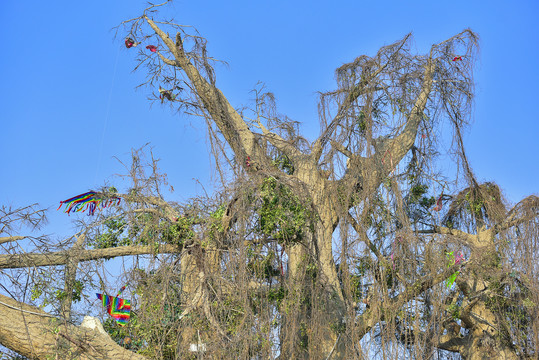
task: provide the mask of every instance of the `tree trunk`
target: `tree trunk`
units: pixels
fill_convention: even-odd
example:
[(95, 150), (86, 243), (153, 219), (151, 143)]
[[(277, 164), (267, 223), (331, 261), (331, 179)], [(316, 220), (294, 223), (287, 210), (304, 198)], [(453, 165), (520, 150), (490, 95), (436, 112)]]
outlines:
[(108, 335), (102, 334), (95, 330), (72, 325), (50, 315), (35, 307), (18, 302), (8, 297), (0, 295), (0, 344), (18, 353), (31, 359), (126, 359), (141, 360), (146, 358), (123, 348), (114, 342)]

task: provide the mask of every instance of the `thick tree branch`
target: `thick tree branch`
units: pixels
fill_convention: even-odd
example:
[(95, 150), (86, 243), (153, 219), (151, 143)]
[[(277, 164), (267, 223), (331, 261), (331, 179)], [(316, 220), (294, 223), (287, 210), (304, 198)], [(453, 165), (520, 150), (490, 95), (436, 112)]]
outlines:
[[(90, 329), (72, 325), (54, 317), (38, 308), (17, 301), (4, 295), (0, 295), (0, 344), (28, 358), (39, 359), (69, 358), (74, 359), (124, 359), (141, 360), (146, 358), (123, 348), (114, 342), (109, 336)], [(63, 334), (62, 340), (58, 335)]]
[(257, 142), (255, 136), (251, 131), (243, 119), (228, 101), (219, 89), (209, 83), (200, 73), (196, 67), (192, 65), (185, 53), (181, 41), (176, 36), (176, 43), (149, 18), (145, 15), (144, 18), (173, 54), (176, 60), (174, 64), (182, 69), (190, 80), (204, 106), (234, 152), (236, 156), (244, 166), (248, 155), (260, 165), (270, 166), (270, 161), (266, 156)]
[(26, 239), (24, 238), (28, 238), (25, 236), (8, 236), (6, 237), (0, 237), (0, 244), (8, 242), (16, 241)]
[[(150, 245), (146, 246), (125, 246), (113, 248), (82, 250), (77, 254), (79, 262), (101, 259), (108, 259), (116, 257), (125, 256), (162, 253), (178, 253), (182, 251), (182, 246), (166, 244), (155, 246)], [(70, 250), (46, 254), (39, 254), (33, 253), (13, 255), (0, 255), (0, 269), (13, 268), (20, 268), (46, 266), (66, 265), (74, 253)]]
[(476, 240), (476, 235), (470, 234), (466, 232), (457, 229), (453, 229), (441, 226), (435, 226), (433, 229), (429, 230), (418, 230), (417, 233), (424, 234), (432, 234), (451, 235), (456, 236), (460, 238), (469, 242), (474, 243)]
[[(379, 139), (375, 145), (375, 153), (369, 158), (364, 158), (357, 156), (350, 158), (350, 168), (339, 182), (347, 189), (355, 188), (361, 185), (362, 191), (361, 200), (374, 193), (383, 181), (396, 167), (406, 154), (413, 146), (422, 117), (432, 88), (435, 63), (432, 59), (429, 59), (425, 67), (422, 88), (408, 117), (405, 127), (399, 135), (392, 139)], [(349, 171), (352, 169), (360, 169), (361, 172), (359, 176), (357, 171)], [(370, 169), (367, 174), (364, 169)]]

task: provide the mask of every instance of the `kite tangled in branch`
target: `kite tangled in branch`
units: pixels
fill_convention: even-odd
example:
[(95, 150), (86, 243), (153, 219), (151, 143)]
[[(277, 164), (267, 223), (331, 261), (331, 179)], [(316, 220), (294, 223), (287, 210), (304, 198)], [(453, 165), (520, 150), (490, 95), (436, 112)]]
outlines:
[[(106, 307), (107, 311), (115, 320), (120, 326), (125, 326), (129, 320), (131, 307), (130, 301), (117, 297), (96, 293), (97, 298), (102, 301), (103, 306)], [(123, 287), (118, 294), (119, 296), (123, 289)]]
[(457, 61), (462, 60), (462, 56), (457, 56), (451, 61)]
[(442, 199), (442, 195), (441, 194), (437, 200), (436, 205), (433, 209), (433, 210), (438, 212), (439, 211), (442, 209), (443, 205)]
[(135, 42), (132, 38), (129, 37), (125, 39), (125, 46), (128, 48), (135, 47), (140, 43)]
[[(456, 257), (453, 251), (452, 252), (446, 253), (446, 254), (448, 261), (448, 267), (450, 267), (457, 264), (461, 264), (465, 259), (464, 260), (464, 256), (460, 250)], [(457, 271), (451, 275), (446, 281), (446, 286), (447, 288), (451, 288), (460, 272), (458, 271)]]
[(159, 91), (160, 95), (159, 97), (161, 100), (161, 102), (162, 104), (164, 100), (173, 101), (176, 99), (176, 95), (174, 93), (173, 95), (172, 89), (170, 90), (166, 90), (159, 86)]
[(88, 208), (88, 215), (94, 215), (96, 209), (101, 208), (105, 208), (114, 204), (117, 199), (117, 206), (122, 199), (114, 196), (112, 197), (107, 197), (103, 194), (92, 191), (86, 193), (78, 195), (69, 199), (60, 202), (60, 205), (57, 210), (59, 210), (65, 203), (66, 207), (64, 212), (69, 214), (71, 212), (85, 212)]
[(146, 46), (146, 49), (150, 50), (152, 52), (157, 52), (157, 47), (153, 45), (150, 45)]

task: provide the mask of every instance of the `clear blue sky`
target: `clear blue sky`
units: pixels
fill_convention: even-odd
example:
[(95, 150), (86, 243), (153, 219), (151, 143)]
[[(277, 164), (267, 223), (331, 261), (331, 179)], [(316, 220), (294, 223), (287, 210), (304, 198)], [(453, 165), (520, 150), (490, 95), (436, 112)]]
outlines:
[[(539, 2), (534, 0), (500, 1), (313, 1), (252, 1), (194, 1), (176, 0), (170, 10), (180, 24), (193, 25), (208, 39), (210, 55), (228, 62), (230, 67), (217, 66), (218, 85), (235, 106), (247, 105), (251, 96), (249, 92), (260, 79), (276, 95), (279, 112), (303, 123), (306, 136), (312, 140), (318, 132), (316, 91), (334, 88), (334, 69), (362, 54), (373, 55), (380, 46), (394, 42), (413, 31), (416, 49), (423, 51), (468, 27), (481, 36), (481, 54), (476, 71), (477, 95), (473, 123), (465, 135), (469, 158), (478, 178), (483, 181), (497, 181), (512, 202), (539, 190), (537, 87), (539, 83)], [(112, 28), (125, 19), (138, 16), (145, 5), (144, 1), (135, 0), (53, 1), (11, 1), (0, 3), (0, 32), (3, 44), (0, 60), (0, 151), (2, 162), (0, 169), (0, 204), (19, 206), (36, 202), (51, 209), (49, 230), (69, 234), (71, 227), (67, 216), (55, 211), (59, 201), (115, 180), (113, 174), (123, 172), (114, 155), (129, 163), (129, 151), (150, 142), (163, 170), (176, 190), (170, 200), (180, 201), (204, 192), (195, 179), (211, 189), (210, 157), (202, 122), (179, 115), (157, 104), (152, 107), (146, 99), (152, 89), (134, 89), (143, 79), (143, 73), (132, 73), (135, 53), (123, 48), (122, 37), (114, 40)]]

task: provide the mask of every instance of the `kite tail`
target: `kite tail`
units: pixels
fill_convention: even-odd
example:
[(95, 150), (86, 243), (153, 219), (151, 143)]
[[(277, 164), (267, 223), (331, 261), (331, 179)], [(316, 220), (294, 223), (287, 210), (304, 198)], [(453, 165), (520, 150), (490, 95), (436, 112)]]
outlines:
[(93, 191), (91, 191), (86, 193), (78, 195), (69, 199), (60, 202), (60, 205), (57, 210), (59, 210), (65, 204), (65, 208), (64, 212), (68, 214), (72, 212), (84, 212), (88, 209), (88, 215), (94, 215), (95, 211), (100, 208), (105, 208), (113, 203), (114, 200), (118, 199), (117, 205), (120, 205), (121, 198), (117, 197), (112, 197), (107, 199), (104, 194), (100, 194)]

